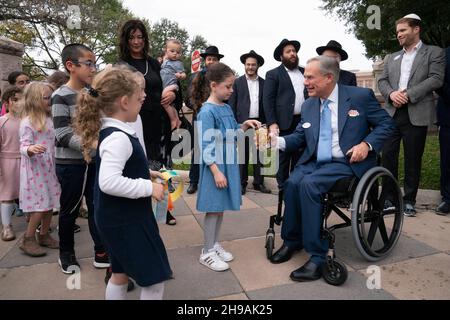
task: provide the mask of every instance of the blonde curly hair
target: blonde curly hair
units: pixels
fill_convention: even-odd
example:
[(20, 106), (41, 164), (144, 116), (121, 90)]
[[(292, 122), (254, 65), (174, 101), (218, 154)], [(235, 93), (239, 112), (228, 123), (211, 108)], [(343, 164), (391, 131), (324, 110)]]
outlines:
[(134, 74), (127, 70), (111, 67), (97, 74), (94, 79), (90, 90), (85, 90), (78, 96), (77, 103), (77, 107), (73, 124), (75, 132), (81, 137), (81, 142), (83, 155), (86, 162), (91, 162), (91, 152), (98, 138), (101, 127), (101, 117), (106, 116), (111, 116), (119, 109), (118, 98), (125, 96), (131, 97), (140, 87)]

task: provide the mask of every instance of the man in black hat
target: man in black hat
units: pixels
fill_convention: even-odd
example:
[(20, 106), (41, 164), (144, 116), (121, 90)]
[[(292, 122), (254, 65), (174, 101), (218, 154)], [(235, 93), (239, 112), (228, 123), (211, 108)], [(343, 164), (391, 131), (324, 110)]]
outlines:
[[(187, 194), (193, 194), (197, 191), (198, 187), (199, 175), (199, 164), (194, 162), (195, 159), (199, 159), (199, 156), (195, 156), (195, 151), (198, 152), (199, 148), (195, 146), (198, 141), (194, 141), (194, 148), (192, 152), (191, 160), (191, 164), (189, 174), (190, 184), (187, 190)], [(204, 64), (206, 69), (211, 65), (220, 61), (220, 59), (224, 57), (224, 55), (220, 54), (218, 48), (215, 46), (210, 46), (205, 49), (205, 51), (199, 55), (204, 59)], [(187, 107), (193, 110), (193, 122), (196, 121), (196, 110), (198, 106), (193, 106), (191, 99), (191, 85), (194, 78), (201, 73), (198, 72), (190, 75), (187, 92), (188, 92), (187, 97), (185, 101)]]
[[(335, 58), (339, 63), (348, 59), (348, 55), (346, 51), (342, 49), (342, 45), (338, 42), (334, 40), (330, 40), (326, 46), (317, 47), (316, 52), (320, 55), (322, 55), (330, 57)], [(353, 86), (357, 86), (356, 76), (354, 73), (341, 69), (339, 73), (339, 77), (338, 84)]]
[[(307, 98), (307, 94), (304, 84), (304, 68), (298, 66), (299, 60), (297, 54), (301, 46), (299, 41), (283, 39), (274, 52), (274, 56), (275, 60), (283, 62), (280, 66), (267, 72), (263, 93), (263, 104), (264, 112), (269, 130), (283, 136), (287, 135), (293, 132), (300, 121), (301, 106)], [(300, 157), (301, 151), (289, 152), (280, 151), (279, 160), (279, 168), (276, 176), (279, 189), (281, 189), (284, 182)]]
[[(233, 85), (233, 93), (228, 102), (234, 113), (238, 123), (242, 123), (249, 119), (255, 119), (265, 124), (264, 112), (262, 102), (264, 79), (258, 76), (258, 70), (264, 63), (264, 58), (252, 50), (248, 53), (244, 54), (239, 58), (245, 67), (245, 75), (236, 79)], [(264, 186), (263, 181), (264, 178), (261, 174), (261, 164), (258, 156), (253, 166), (254, 178), (253, 183), (254, 189), (267, 194), (272, 192)], [(245, 144), (245, 163), (240, 165), (242, 190), (242, 194), (245, 194), (248, 180), (248, 169), (250, 148), (248, 139), (246, 137)]]

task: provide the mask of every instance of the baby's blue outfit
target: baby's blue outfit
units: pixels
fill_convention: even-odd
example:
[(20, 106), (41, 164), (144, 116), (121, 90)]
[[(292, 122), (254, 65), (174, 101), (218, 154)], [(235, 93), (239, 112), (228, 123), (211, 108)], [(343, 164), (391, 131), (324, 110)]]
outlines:
[(178, 61), (166, 60), (162, 63), (160, 73), (162, 80), (163, 84), (163, 88), (173, 84), (177, 85), (178, 80), (174, 74), (180, 72), (184, 72), (184, 66), (182, 62), (183, 61)]
[[(197, 199), (197, 210), (201, 212), (222, 212), (226, 210), (230, 210), (239, 211), (242, 203), (239, 165), (237, 159), (237, 131), (240, 127), (236, 121), (232, 109), (228, 104), (218, 105), (212, 103), (206, 102), (201, 108), (197, 116), (197, 120), (196, 124), (199, 135), (198, 139), (200, 148), (200, 168), (199, 189)], [(228, 184), (227, 188), (221, 189), (217, 188), (215, 182), (214, 177), (209, 167), (213, 162), (217, 165), (220, 171), (225, 175)], [(217, 133), (222, 133), (219, 137), (211, 132), (210, 129), (216, 129)], [(235, 136), (232, 138), (226, 139), (227, 129), (229, 136)]]

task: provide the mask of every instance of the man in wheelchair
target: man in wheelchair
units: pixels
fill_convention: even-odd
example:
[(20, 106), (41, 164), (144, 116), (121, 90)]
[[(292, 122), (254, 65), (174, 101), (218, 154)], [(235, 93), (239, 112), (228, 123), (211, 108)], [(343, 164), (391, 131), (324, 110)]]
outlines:
[(389, 115), (380, 105), (370, 89), (338, 85), (339, 66), (335, 59), (324, 56), (309, 59), (305, 69), (305, 84), (310, 98), (303, 103), (301, 121), (293, 134), (283, 137), (279, 137), (271, 134), (271, 143), (275, 147), (289, 152), (304, 147), (305, 149), (295, 168), (283, 187), (285, 206), (281, 235), (284, 242), (280, 249), (274, 253), (270, 259), (271, 263), (281, 263), (289, 260), (294, 252), (304, 249), (311, 256), (307, 263), (291, 273), (290, 278), (295, 281), (310, 281), (319, 279), (322, 275), (321, 267), (325, 263), (329, 245), (328, 240), (321, 237), (322, 214), (323, 206), (322, 198), (339, 179), (356, 176), (360, 178), (365, 172), (376, 165), (376, 153), (380, 151), (385, 141), (393, 131), (394, 124)]

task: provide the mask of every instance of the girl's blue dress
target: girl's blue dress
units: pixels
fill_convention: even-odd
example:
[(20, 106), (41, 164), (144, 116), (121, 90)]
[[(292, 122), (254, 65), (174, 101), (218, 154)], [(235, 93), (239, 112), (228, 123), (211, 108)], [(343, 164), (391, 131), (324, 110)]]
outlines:
[[(240, 174), (237, 158), (237, 135), (239, 126), (229, 105), (217, 105), (206, 101), (201, 108), (197, 116), (197, 120), (196, 124), (199, 136), (200, 156), (200, 167), (199, 188), (197, 200), (197, 210), (201, 212), (222, 212), (226, 210), (239, 210), (242, 203), (241, 192)], [(211, 163), (216, 163), (221, 172), (225, 175), (228, 184), (227, 188), (222, 189), (216, 188), (214, 177), (209, 167)]]

